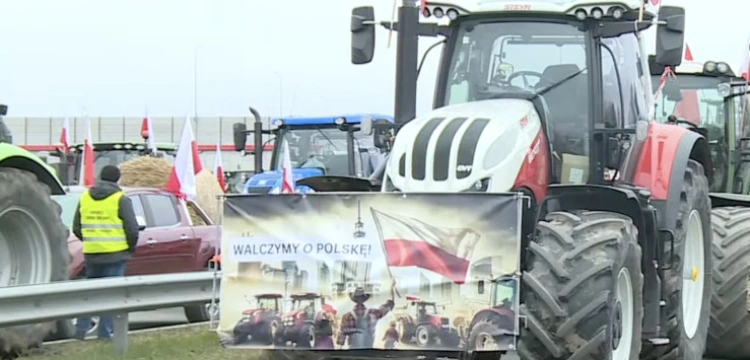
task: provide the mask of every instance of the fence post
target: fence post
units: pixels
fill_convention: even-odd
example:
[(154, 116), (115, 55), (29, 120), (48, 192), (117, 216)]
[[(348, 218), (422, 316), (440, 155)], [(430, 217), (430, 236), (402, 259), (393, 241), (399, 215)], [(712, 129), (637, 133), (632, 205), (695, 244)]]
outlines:
[[(113, 316), (114, 343), (116, 351), (119, 355), (123, 355), (127, 352), (128, 344), (128, 333), (129, 327), (128, 312), (123, 312), (125, 313), (120, 313)], [(101, 323), (98, 325), (101, 326)]]

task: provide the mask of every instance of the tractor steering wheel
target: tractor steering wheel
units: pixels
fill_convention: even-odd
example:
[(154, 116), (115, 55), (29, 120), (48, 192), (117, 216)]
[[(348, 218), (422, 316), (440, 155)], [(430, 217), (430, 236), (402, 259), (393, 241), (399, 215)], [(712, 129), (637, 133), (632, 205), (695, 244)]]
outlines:
[(699, 127), (695, 124), (687, 120), (679, 119), (677, 119), (675, 123), (678, 124), (688, 125), (689, 127), (693, 128), (697, 128)]
[(538, 78), (537, 84), (542, 78), (542, 74), (538, 72), (532, 71), (518, 71), (513, 73), (508, 77), (506, 81), (510, 84), (515, 78), (520, 77), (522, 78), (524, 87), (527, 89), (531, 88), (527, 77), (529, 76), (533, 76)]

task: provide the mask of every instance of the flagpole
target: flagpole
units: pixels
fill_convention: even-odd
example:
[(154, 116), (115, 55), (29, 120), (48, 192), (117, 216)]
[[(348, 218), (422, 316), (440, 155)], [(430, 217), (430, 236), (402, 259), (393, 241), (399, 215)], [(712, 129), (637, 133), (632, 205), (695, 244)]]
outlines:
[[(388, 253), (385, 246), (382, 235), (382, 228), (379, 220), (376, 214), (375, 215), (376, 210), (370, 207), (370, 211), (377, 230), (380, 239), (379, 242), (384, 256), (386, 260), (385, 262), (387, 273), (391, 280), (391, 288), (396, 294), (401, 299), (401, 295), (395, 285), (395, 279), (388, 264)], [(405, 193), (403, 197), (406, 197)]]

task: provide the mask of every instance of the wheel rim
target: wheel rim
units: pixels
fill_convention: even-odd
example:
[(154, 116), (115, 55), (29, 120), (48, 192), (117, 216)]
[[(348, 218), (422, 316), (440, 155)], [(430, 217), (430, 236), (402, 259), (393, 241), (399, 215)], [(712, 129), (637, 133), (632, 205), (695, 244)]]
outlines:
[(497, 344), (493, 336), (486, 333), (478, 334), (475, 346), (476, 350), (497, 350)]
[(697, 330), (703, 305), (703, 293), (705, 277), (702, 275), (705, 273), (704, 264), (704, 248), (703, 229), (701, 217), (697, 210), (692, 210), (689, 216), (687, 224), (685, 246), (683, 258), (681, 303), (684, 330), (688, 338), (693, 338)]
[[(91, 317), (91, 325), (87, 331), (86, 332), (86, 336), (94, 335), (97, 331), (99, 323), (99, 317)], [(75, 328), (76, 325), (77, 327), (77, 319), (75, 318), (71, 320)]]
[(23, 208), (12, 206), (0, 212), (0, 287), (42, 283), (48, 282), (52, 277), (52, 261), (51, 250), (47, 241), (47, 236), (41, 224), (33, 215)]
[(419, 343), (423, 345), (427, 343), (427, 337), (428, 339), (427, 331), (423, 328), (422, 328), (417, 335), (417, 336)]
[(631, 278), (627, 268), (622, 268), (618, 274), (616, 285), (616, 295), (615, 308), (612, 323), (612, 354), (611, 358), (614, 360), (629, 360), (633, 341), (632, 326), (634, 318), (633, 289)]
[(315, 336), (313, 327), (310, 327), (309, 330), (309, 339), (310, 347), (314, 347), (315, 345)]
[(208, 314), (210, 319), (216, 320), (219, 319), (219, 304), (217, 303), (212, 303), (210, 302), (205, 304), (206, 315), (207, 314)]

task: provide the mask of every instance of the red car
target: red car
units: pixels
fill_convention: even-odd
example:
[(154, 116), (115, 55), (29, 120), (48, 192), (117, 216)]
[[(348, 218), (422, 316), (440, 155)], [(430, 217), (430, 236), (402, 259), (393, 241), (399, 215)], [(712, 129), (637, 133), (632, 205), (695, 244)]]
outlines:
[[(220, 245), (220, 227), (214, 224), (197, 204), (185, 201), (166, 191), (153, 188), (123, 188), (125, 193), (131, 200), (139, 223), (142, 227), (135, 254), (128, 264), (126, 275), (145, 275), (199, 271), (209, 269)], [(62, 206), (62, 218), (67, 227), (71, 230), (75, 211), (85, 187), (71, 187), (66, 195), (52, 196)], [(71, 233), (67, 244), (72, 256), (70, 271), (72, 279), (84, 278), (84, 259), (82, 251), (83, 243)], [(204, 303), (184, 307), (186, 316), (190, 322), (208, 321), (214, 309)], [(193, 207), (207, 225), (193, 225), (187, 206)], [(59, 325), (56, 338), (65, 338), (73, 335), (72, 328), (61, 329)], [(66, 323), (63, 327), (71, 325)]]

